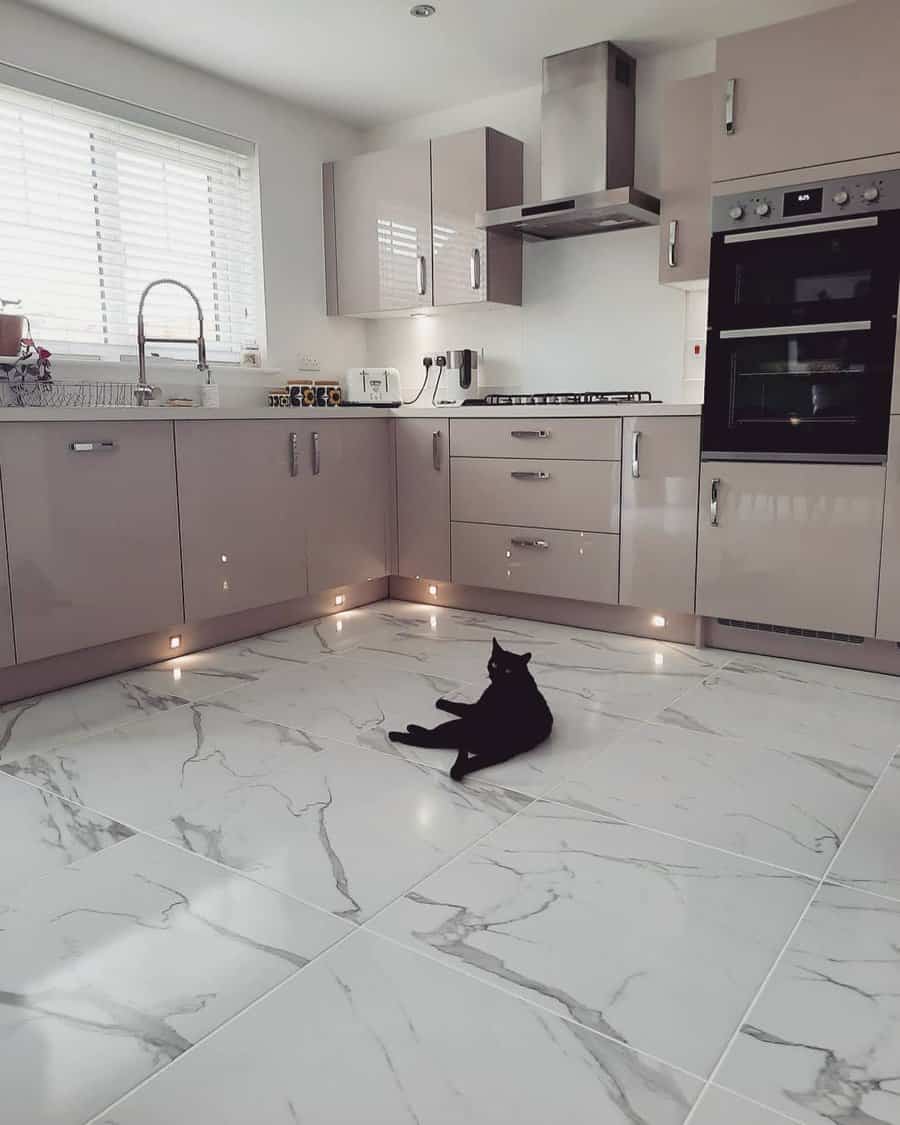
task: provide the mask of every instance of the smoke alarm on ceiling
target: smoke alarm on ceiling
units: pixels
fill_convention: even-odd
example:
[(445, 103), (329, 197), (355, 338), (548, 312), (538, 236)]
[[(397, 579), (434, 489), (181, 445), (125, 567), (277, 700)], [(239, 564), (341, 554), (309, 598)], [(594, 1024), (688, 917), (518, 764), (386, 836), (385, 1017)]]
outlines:
[(413, 17), (420, 18), (428, 18), (432, 16), (436, 13), (436, 8), (431, 4), (423, 3), (421, 4), (416, 4), (410, 9), (410, 13)]

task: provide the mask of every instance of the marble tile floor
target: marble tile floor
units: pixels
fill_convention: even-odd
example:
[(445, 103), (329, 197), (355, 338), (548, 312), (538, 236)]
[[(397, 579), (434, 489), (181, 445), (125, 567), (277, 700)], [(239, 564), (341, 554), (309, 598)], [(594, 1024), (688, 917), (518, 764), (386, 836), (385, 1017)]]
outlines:
[[(574, 1125), (900, 1125), (900, 681), (880, 676), (419, 605), (382, 603), (0, 709), (0, 1119), (13, 1125), (294, 1125), (435, 1125), (570, 1122)], [(437, 696), (478, 697), (491, 637), (532, 657), (532, 668), (557, 718), (551, 741), (532, 754), (451, 783), (447, 753), (395, 747), (385, 736), (395, 725), (438, 722)]]

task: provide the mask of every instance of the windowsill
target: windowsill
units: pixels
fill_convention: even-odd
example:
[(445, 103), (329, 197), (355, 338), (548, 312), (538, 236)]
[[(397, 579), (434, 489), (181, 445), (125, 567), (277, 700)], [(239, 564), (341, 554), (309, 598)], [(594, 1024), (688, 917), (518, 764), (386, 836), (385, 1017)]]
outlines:
[[(66, 375), (79, 378), (87, 378), (91, 381), (136, 381), (138, 369), (137, 359), (116, 361), (91, 358), (82, 356), (74, 357), (53, 353), (51, 361), (52, 376), (60, 381), (66, 381)], [(148, 357), (146, 363), (147, 374), (151, 381), (154, 374), (168, 376), (170, 381), (195, 381), (198, 376), (198, 370), (195, 363), (173, 359)], [(269, 377), (281, 375), (283, 370), (271, 367), (252, 367), (230, 362), (218, 363), (214, 359), (208, 364), (216, 377), (249, 375)]]

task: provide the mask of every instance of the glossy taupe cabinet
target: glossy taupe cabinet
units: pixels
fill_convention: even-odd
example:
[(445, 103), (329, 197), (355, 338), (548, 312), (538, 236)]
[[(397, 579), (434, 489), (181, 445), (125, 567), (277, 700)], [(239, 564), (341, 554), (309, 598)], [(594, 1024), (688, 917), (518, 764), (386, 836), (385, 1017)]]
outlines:
[(476, 212), (521, 204), (523, 191), (523, 147), (521, 142), (490, 128), (479, 128), (461, 133), (432, 139), (431, 146), (434, 273), (434, 305), (440, 307), (489, 301), (520, 305), (522, 301), (523, 251), (521, 240), (475, 227)]
[[(819, 13), (717, 40), (716, 95), (712, 107), (713, 127), (712, 179), (718, 181), (873, 156), (900, 150), (900, 127), (895, 109), (900, 102), (900, 69), (897, 65), (897, 45), (900, 40), (900, 5), (894, 0), (859, 0)], [(726, 97), (729, 82), (734, 82), (733, 133), (726, 129)]]
[(711, 164), (712, 139), (709, 124), (709, 116), (716, 86), (715, 75), (709, 74), (668, 84), (662, 109), (660, 250), (659, 277), (661, 283), (687, 285), (708, 279), (710, 254)]
[(696, 566), (700, 439), (700, 419), (696, 417), (628, 418), (623, 420), (620, 604), (689, 615), (694, 612)]
[(394, 535), (392, 497), (395, 487), (395, 470), (392, 452), (391, 419), (371, 419), (322, 420), (310, 423), (310, 440), (303, 450), (311, 473), (309, 509), (306, 524), (309, 593), (315, 593), (335, 586), (353, 584), (389, 575), (390, 545)]
[(900, 416), (892, 416), (889, 442), (880, 579), (876, 636), (880, 639), (900, 642)]
[(701, 467), (697, 595), (696, 612), (704, 616), (870, 637), (875, 635), (877, 593), (886, 471), (880, 466), (807, 465), (710, 462)]
[(12, 665), (15, 659), (12, 616), (11, 611), (6, 544), (5, 524), (3, 516), (2, 477), (0, 477), (0, 668)]
[(164, 630), (183, 621), (183, 610), (172, 422), (109, 422), (93, 421), (6, 424), (0, 434), (0, 454), (17, 658), (20, 663)]
[(449, 423), (447, 419), (398, 419), (396, 423), (397, 475), (398, 553), (399, 575), (405, 577), (419, 577), (443, 581), (450, 581), (450, 490)]
[(180, 421), (175, 423), (186, 621), (194, 622), (302, 597), (307, 592), (306, 533), (311, 514), (311, 424), (278, 420), (224, 421)]

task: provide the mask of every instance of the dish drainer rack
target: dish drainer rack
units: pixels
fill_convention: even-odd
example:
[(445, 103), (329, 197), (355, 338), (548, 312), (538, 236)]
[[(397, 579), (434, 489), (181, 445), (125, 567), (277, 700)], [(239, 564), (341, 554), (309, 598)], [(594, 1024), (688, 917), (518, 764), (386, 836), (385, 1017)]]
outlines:
[(103, 408), (137, 406), (142, 402), (142, 390), (138, 383), (116, 382), (90, 382), (8, 381), (0, 377), (0, 405), (7, 407)]

